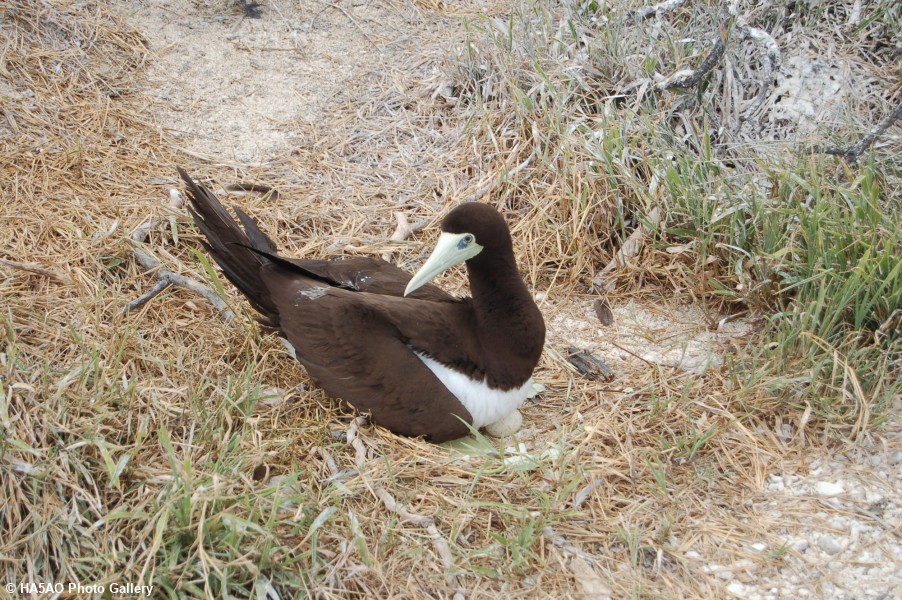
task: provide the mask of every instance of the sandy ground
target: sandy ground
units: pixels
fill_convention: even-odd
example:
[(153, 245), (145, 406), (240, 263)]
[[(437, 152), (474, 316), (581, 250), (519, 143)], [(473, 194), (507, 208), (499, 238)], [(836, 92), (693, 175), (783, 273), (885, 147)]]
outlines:
[[(130, 21), (143, 32), (155, 56), (146, 93), (148, 109), (162, 128), (175, 135), (188, 155), (219, 164), (264, 165), (287, 154), (308, 125), (354, 109), (355, 93), (366, 83), (378, 83), (380, 70), (399, 64), (397, 59), (431, 43), (431, 52), (446, 52), (441, 37), (430, 33), (436, 26), (457, 27), (454, 17), (408, 4), (355, 0), (335, 4), (305, 0), (263, 2), (262, 19), (247, 19), (236, 0), (116, 0)], [(754, 501), (775, 518), (799, 513), (798, 527), (783, 532), (789, 541), (786, 559), (768, 571), (752, 560), (720, 565), (716, 556), (686, 555), (699, 570), (720, 580), (725, 598), (807, 598), (823, 593), (832, 598), (902, 598), (902, 423), (897, 419), (856, 446), (824, 454), (799, 453), (778, 472), (769, 475)], [(729, 343), (748, 334), (753, 325), (742, 321), (722, 321), (691, 307), (626, 302), (613, 306), (614, 326), (602, 327), (594, 314), (591, 299), (562, 306), (546, 297), (542, 307), (555, 315), (549, 321), (549, 338), (559, 346), (574, 345), (603, 357), (615, 370), (639, 361), (697, 372), (719, 364)], [(799, 435), (797, 424), (785, 423), (762, 433), (791, 441)], [(756, 540), (749, 540), (750, 552), (756, 552)]]

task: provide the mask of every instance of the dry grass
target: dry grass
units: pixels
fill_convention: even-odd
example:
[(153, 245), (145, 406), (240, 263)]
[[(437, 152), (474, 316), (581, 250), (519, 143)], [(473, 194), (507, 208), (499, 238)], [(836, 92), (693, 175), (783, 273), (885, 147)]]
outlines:
[[(536, 377), (548, 391), (526, 408), (525, 457), (502, 448), (463, 455), (368, 427), (361, 435), (370, 457), (361, 469), (344, 436), (351, 419), (317, 389), (271, 337), (260, 338), (235, 291), (226, 290), (239, 318), (227, 326), (211, 305), (174, 287), (131, 314), (120, 309), (155, 283), (134, 261), (129, 233), (151, 216), (164, 217), (147, 245), (168, 269), (207, 279), (192, 226), (165, 208), (179, 156), (143, 108), (138, 90), (149, 54), (141, 37), (99, 4), (71, 5), (34, 0), (15, 0), (2, 9), (0, 91), (5, 97), (0, 125), (0, 332), (0, 567), (5, 582), (143, 582), (172, 597), (261, 597), (274, 589), (283, 597), (446, 597), (455, 591), (424, 530), (399, 520), (371, 492), (381, 486), (416, 514), (431, 515), (452, 548), (453, 572), (468, 597), (657, 597), (721, 597), (721, 583), (686, 555), (689, 549), (725, 562), (750, 558), (748, 577), (758, 577), (786, 554), (780, 528), (793, 526), (791, 515), (776, 519), (757, 510), (761, 486), (775, 462), (790, 459), (818, 438), (825, 424), (812, 422), (788, 445), (772, 433), (787, 415), (761, 390), (740, 393), (728, 367), (698, 376), (664, 367), (633, 364), (608, 385), (576, 378), (554, 352), (546, 353)], [(610, 163), (605, 174), (575, 167), (591, 148), (547, 102), (546, 121), (528, 122), (511, 102), (546, 103), (546, 87), (515, 100), (498, 92), (500, 104), (482, 112), (468, 112), (487, 95), (465, 85), (442, 102), (445, 78), (423, 84), (429, 57), (385, 78), (395, 81), (350, 114), (308, 132), (308, 139), (287, 159), (256, 172), (219, 164), (194, 168), (223, 182), (260, 180), (280, 190), (279, 203), (249, 196), (240, 201), (291, 255), (394, 252), (402, 265), (411, 266), (425, 251), (418, 242), (382, 243), (394, 229), (393, 211), (437, 219), (455, 202), (476, 198), (499, 204), (515, 224), (516, 245), (530, 285), (556, 297), (543, 307), (549, 322), (582, 292), (636, 222), (624, 222), (620, 205), (650, 200), (638, 192), (636, 165), (626, 158)], [(644, 261), (621, 270), (621, 295), (642, 286), (705, 297), (709, 289), (688, 279), (692, 268), (653, 246)], [(487, 60), (453, 63), (492, 71), (496, 84), (521, 78), (523, 55), (492, 54)], [(445, 286), (460, 290), (460, 277), (448, 277)]]

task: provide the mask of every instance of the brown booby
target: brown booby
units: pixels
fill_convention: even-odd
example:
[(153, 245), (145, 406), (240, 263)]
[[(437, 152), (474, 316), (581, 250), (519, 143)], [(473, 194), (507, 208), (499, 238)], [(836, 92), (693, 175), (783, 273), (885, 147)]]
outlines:
[[(320, 387), (395, 433), (440, 442), (464, 436), (471, 426), (505, 434), (519, 429), (521, 418), (518, 409), (532, 388), (532, 376), (544, 344), (545, 328), (542, 315), (518, 272), (509, 227), (496, 209), (476, 202), (456, 206), (442, 221), (440, 238), (428, 260), (414, 276), (382, 260), (363, 257), (329, 260), (300, 260), (279, 256), (274, 243), (248, 214), (233, 206), (240, 226), (207, 188), (194, 182), (180, 167), (190, 203), (189, 211), (206, 240), (202, 242), (227, 277), (257, 310), (260, 323), (276, 330), (296, 358)], [(457, 299), (428, 282), (459, 263), (466, 263), (472, 298)]]

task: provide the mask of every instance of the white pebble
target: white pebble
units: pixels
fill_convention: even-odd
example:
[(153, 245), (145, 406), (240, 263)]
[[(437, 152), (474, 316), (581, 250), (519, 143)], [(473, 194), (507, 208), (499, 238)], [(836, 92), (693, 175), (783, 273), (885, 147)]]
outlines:
[(833, 528), (842, 531), (848, 530), (848, 524), (845, 518), (839, 517), (835, 517), (829, 521), (829, 525)]
[(844, 489), (839, 483), (823, 482), (818, 482), (815, 486), (815, 490), (818, 495), (831, 497), (844, 493)]
[(832, 556), (841, 552), (843, 548), (840, 543), (835, 540), (832, 536), (826, 535), (822, 535), (818, 541), (818, 546), (826, 553)]
[(727, 585), (726, 588), (727, 591), (732, 594), (739, 597), (745, 597), (745, 585), (739, 582), (734, 582)]
[(882, 502), (884, 498), (883, 495), (875, 491), (869, 490), (865, 490), (865, 499), (867, 503), (872, 504), (878, 504)]
[(744, 558), (737, 561), (732, 564), (732, 569), (741, 569), (754, 570), (757, 566), (755, 562), (749, 559)]

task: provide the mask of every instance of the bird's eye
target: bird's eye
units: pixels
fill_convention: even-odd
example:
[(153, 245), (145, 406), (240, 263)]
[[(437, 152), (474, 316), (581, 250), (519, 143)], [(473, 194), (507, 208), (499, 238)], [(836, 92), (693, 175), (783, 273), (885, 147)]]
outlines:
[(464, 243), (468, 245), (474, 242), (475, 239), (473, 235), (469, 234), (466, 234), (463, 239)]

